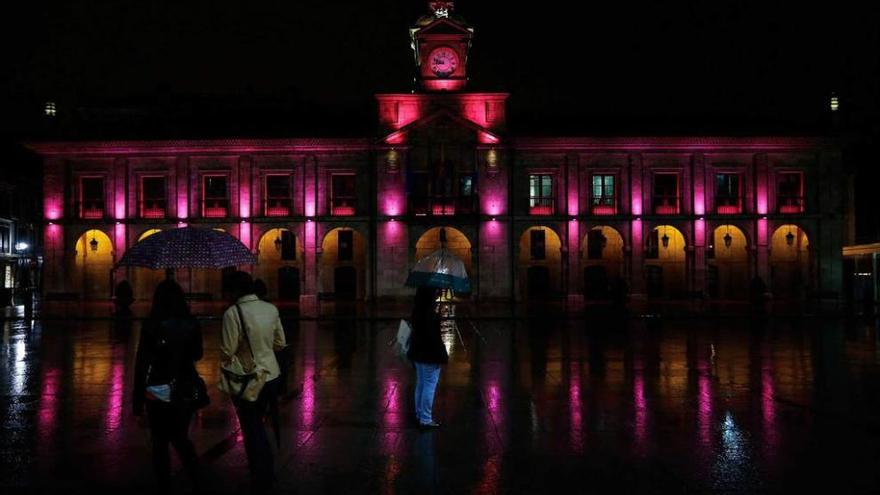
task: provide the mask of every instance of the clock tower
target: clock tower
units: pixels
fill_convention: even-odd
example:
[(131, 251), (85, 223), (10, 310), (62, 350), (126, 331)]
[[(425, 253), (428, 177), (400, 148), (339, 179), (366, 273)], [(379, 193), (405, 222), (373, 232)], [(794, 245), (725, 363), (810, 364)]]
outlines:
[(450, 92), (461, 91), (465, 87), (467, 80), (466, 66), (468, 53), (473, 35), (473, 29), (459, 16), (454, 14), (454, 1), (429, 1), (429, 13), (418, 20), (415, 26), (410, 29), (411, 45), (413, 49), (418, 70), (418, 76), (421, 87), (427, 92)]

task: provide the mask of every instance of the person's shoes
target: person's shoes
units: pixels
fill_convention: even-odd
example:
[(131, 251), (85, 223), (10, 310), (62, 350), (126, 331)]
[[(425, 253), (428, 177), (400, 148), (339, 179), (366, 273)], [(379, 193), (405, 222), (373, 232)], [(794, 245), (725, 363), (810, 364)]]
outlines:
[(433, 429), (440, 428), (442, 424), (436, 421), (433, 421), (429, 423), (420, 423), (419, 427), (422, 429)]

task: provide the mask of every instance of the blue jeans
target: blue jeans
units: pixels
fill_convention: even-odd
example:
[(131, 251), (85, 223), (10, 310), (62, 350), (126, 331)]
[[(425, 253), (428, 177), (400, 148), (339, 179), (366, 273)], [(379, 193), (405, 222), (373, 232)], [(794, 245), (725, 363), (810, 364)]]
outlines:
[(416, 381), (414, 397), (415, 401), (416, 417), (421, 424), (428, 424), (433, 422), (432, 415), (432, 411), (434, 396), (437, 384), (439, 380), (441, 366), (436, 364), (413, 362), (416, 372)]

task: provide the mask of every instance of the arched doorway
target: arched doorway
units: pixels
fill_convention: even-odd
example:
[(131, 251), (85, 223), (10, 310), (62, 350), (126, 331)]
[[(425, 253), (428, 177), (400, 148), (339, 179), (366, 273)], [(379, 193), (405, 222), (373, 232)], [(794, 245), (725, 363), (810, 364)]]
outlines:
[(113, 265), (113, 245), (109, 236), (99, 229), (90, 229), (80, 236), (76, 243), (75, 254), (74, 287), (78, 288), (82, 298), (87, 299), (108, 299), (111, 295), (111, 272)]
[(605, 226), (598, 226), (589, 230), (583, 240), (581, 255), (581, 265), (583, 269), (583, 292), (586, 299), (607, 299), (611, 297), (612, 288), (623, 283), (623, 253), (624, 241), (618, 231), (611, 227)]
[(796, 225), (792, 224), (787, 224), (779, 227), (775, 230), (771, 238), (770, 257), (771, 287), (774, 297), (781, 299), (803, 297), (803, 292), (811, 287), (809, 240), (806, 232)]
[(350, 228), (335, 228), (327, 233), (323, 239), (320, 266), (320, 293), (338, 300), (346, 300), (363, 299), (365, 294), (365, 261), (366, 251), (364, 238), (360, 233)]
[(423, 233), (416, 243), (415, 248), (415, 255), (413, 263), (441, 248), (441, 230), (445, 232), (447, 248), (451, 253), (463, 261), (469, 277), (473, 283), (472, 257), (471, 255), (472, 245), (466, 235), (457, 229), (450, 227), (434, 227)]
[(682, 297), (686, 290), (686, 242), (682, 233), (675, 227), (668, 225), (662, 225), (653, 229), (647, 237), (645, 252), (645, 266), (646, 290), (649, 297)]
[(300, 297), (303, 254), (303, 247), (299, 238), (292, 232), (284, 228), (274, 228), (263, 234), (258, 244), (258, 260), (255, 269), (255, 277), (263, 280), (266, 284), (269, 298), (275, 300), (296, 300)]
[[(165, 279), (165, 270), (152, 270), (148, 268), (138, 267), (132, 267), (131, 271), (132, 285), (135, 298), (147, 300), (151, 299), (158, 284)], [(148, 237), (157, 233), (161, 232), (161, 229), (153, 228), (145, 231), (138, 237), (137, 242), (140, 242)]]
[(744, 299), (748, 297), (749, 267), (748, 240), (742, 230), (733, 225), (721, 225), (714, 230), (712, 241), (709, 251), (706, 284), (710, 297), (722, 299)]
[(561, 259), (561, 239), (552, 228), (541, 226), (535, 226), (526, 230), (520, 238), (519, 247), (519, 271), (518, 275), (521, 298), (533, 301), (558, 297), (562, 294), (561, 279), (562, 264)]

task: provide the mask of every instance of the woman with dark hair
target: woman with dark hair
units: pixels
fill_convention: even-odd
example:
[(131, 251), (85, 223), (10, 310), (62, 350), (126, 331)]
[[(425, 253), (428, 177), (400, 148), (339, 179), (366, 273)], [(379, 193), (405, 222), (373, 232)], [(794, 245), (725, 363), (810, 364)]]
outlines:
[(438, 295), (438, 290), (430, 287), (419, 287), (416, 292), (413, 311), (410, 322), (412, 331), (409, 350), (407, 356), (412, 361), (416, 371), (416, 381), (414, 398), (417, 419), (421, 428), (438, 428), (441, 424), (433, 419), (432, 410), (435, 391), (439, 379), (441, 365), (448, 363), (448, 355), (441, 336), (441, 319), (436, 307), (436, 302)]
[(171, 467), (170, 463), (169, 444), (173, 445), (183, 465), (197, 489), (199, 484), (197, 458), (194, 446), (188, 437), (189, 426), (196, 407), (172, 388), (192, 385), (198, 377), (194, 362), (201, 359), (203, 352), (201, 331), (197, 321), (191, 314), (182, 289), (174, 280), (163, 280), (156, 289), (150, 314), (143, 324), (136, 359), (133, 403), (135, 415), (141, 416), (145, 405), (152, 441), (154, 470), (159, 484), (160, 491), (170, 488)]

